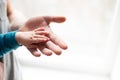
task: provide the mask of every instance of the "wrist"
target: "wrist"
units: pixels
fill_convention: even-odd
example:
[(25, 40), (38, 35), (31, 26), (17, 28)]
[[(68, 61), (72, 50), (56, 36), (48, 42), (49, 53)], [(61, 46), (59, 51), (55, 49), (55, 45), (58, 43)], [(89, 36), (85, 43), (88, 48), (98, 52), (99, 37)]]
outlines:
[(16, 40), (20, 46), (22, 45), (21, 38), (22, 37), (20, 37), (22, 33), (18, 31), (17, 33), (16, 31)]

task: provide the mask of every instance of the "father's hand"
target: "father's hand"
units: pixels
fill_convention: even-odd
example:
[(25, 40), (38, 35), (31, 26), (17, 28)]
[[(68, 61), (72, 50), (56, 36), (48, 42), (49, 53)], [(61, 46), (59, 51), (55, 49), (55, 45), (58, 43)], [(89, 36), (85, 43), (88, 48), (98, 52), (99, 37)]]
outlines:
[(29, 50), (34, 56), (39, 57), (41, 55), (40, 51), (44, 54), (48, 56), (52, 55), (53, 52), (58, 55), (60, 55), (62, 51), (63, 48), (64, 50), (67, 49), (67, 46), (61, 38), (60, 40), (60, 36), (59, 38), (55, 33), (53, 33), (49, 25), (51, 22), (61, 23), (65, 21), (66, 19), (65, 17), (53, 16), (43, 16), (41, 17), (37, 17), (31, 18), (22, 26), (24, 27), (22, 27), (18, 30), (25, 31), (30, 31), (35, 29), (39, 27), (44, 27), (46, 31), (48, 31), (50, 35), (49, 34), (50, 39), (51, 40), (44, 44), (37, 44), (38, 46), (38, 48), (28, 48)]

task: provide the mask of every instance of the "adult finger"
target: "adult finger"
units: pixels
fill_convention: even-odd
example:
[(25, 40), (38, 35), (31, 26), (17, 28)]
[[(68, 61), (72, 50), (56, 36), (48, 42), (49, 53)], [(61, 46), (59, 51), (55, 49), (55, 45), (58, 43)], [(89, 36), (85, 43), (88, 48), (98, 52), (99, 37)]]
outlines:
[(36, 32), (37, 31), (44, 31), (46, 29), (43, 27), (39, 28), (33, 30)]
[(27, 48), (32, 54), (32, 55), (36, 57), (40, 57), (41, 56), (41, 52), (38, 51), (37, 48)]
[(52, 22), (61, 23), (61, 22), (65, 22), (66, 18), (63, 16), (44, 16), (44, 18), (48, 25), (51, 21)]
[(55, 34), (53, 32), (50, 36), (51, 41), (53, 42), (61, 48), (65, 50), (66, 49), (68, 48), (67, 44), (59, 37)]
[(38, 47), (41, 52), (45, 55), (47, 56), (51, 56), (52, 55), (52, 51), (49, 49), (45, 47), (47, 46), (43, 45), (44, 46), (41, 45)]
[(61, 48), (53, 43), (54, 42), (49, 41), (47, 42), (46, 43), (47, 48), (54, 52), (55, 54), (60, 55), (62, 53)]
[(46, 26), (46, 31), (50, 32), (49, 33), (49, 37), (52, 42), (57, 45), (61, 48), (65, 50), (66, 49), (68, 48), (67, 44), (58, 36), (53, 32), (52, 32), (51, 28), (47, 27)]

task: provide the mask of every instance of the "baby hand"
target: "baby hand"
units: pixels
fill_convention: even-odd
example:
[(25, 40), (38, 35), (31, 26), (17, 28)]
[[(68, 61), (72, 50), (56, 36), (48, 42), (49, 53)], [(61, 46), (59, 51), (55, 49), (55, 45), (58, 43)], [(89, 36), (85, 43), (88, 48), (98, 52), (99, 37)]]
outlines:
[(49, 40), (48, 36), (49, 38), (49, 33), (46, 31), (44, 31), (44, 28), (39, 28), (32, 31), (22, 32), (17, 32), (16, 35), (16, 39), (18, 43), (27, 47), (28, 48), (35, 48), (39, 46), (35, 45), (39, 43), (44, 43), (48, 41)]

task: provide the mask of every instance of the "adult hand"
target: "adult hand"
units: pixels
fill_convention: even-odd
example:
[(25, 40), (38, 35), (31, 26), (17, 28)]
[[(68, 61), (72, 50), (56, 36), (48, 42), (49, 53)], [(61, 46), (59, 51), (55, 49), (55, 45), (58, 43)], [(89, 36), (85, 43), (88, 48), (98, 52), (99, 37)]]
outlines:
[(55, 16), (43, 16), (41, 17), (37, 17), (31, 18), (23, 25), (24, 26), (19, 29), (21, 31), (30, 31), (40, 27), (44, 27), (46, 31), (50, 32), (49, 33), (49, 36), (50, 40), (44, 44), (37, 44), (38, 46), (38, 48), (28, 48), (28, 49), (34, 56), (39, 57), (41, 55), (40, 51), (44, 54), (48, 56), (52, 55), (53, 52), (58, 55), (60, 55), (62, 51), (63, 48), (64, 50), (67, 49), (67, 46), (63, 40), (54, 33), (52, 31), (49, 25), (50, 25), (51, 22), (61, 23), (65, 21), (66, 19), (65, 17)]

